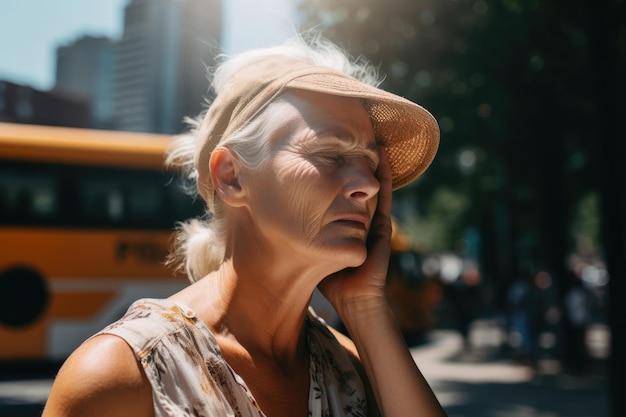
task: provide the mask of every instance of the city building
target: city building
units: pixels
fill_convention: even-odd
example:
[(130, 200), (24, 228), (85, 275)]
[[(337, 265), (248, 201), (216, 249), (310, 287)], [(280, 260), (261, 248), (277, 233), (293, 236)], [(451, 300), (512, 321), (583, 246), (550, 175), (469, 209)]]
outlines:
[(209, 93), (208, 89), (207, 66), (212, 66), (219, 49), (222, 27), (222, 6), (220, 0), (130, 0), (124, 11), (124, 26), (122, 38), (115, 44), (114, 62), (113, 117), (116, 128), (122, 130), (167, 133), (179, 133), (185, 128), (184, 117), (197, 115), (203, 108)]
[(56, 82), (54, 90), (60, 93), (70, 93), (82, 96), (91, 103), (91, 127), (100, 128), (113, 128), (113, 82), (114, 42), (106, 37), (84, 36), (68, 44), (58, 47), (56, 51)]
[(0, 122), (21, 123), (45, 125), (80, 127), (89, 127), (91, 122), (90, 101), (83, 95), (58, 91), (41, 91), (31, 87), (0, 80)]

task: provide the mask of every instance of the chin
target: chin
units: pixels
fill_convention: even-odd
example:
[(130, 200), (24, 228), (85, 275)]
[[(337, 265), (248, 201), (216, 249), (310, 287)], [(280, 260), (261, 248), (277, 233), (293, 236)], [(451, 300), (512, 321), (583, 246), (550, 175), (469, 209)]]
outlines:
[(334, 245), (329, 248), (330, 257), (341, 263), (346, 267), (357, 267), (363, 264), (367, 257), (367, 249), (365, 243), (361, 240), (353, 241), (348, 244), (339, 245), (339, 247)]

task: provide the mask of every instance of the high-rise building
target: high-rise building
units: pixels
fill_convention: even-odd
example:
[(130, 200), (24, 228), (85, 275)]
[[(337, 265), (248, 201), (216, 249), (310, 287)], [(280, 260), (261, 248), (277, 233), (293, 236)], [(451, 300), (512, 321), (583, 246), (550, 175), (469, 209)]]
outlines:
[(215, 56), (219, 51), (222, 21), (222, 6), (220, 0), (131, 0), (125, 9), (123, 37), (115, 46), (114, 117), (116, 128), (123, 130), (168, 133), (179, 133), (184, 127), (183, 119), (188, 116), (196, 116), (202, 109), (209, 92), (208, 87), (207, 68), (213, 65)]
[(56, 51), (56, 82), (54, 90), (62, 94), (70, 93), (74, 95), (83, 96), (85, 100), (89, 102), (91, 107), (91, 118), (90, 127), (103, 128), (112, 128), (113, 104), (113, 41), (105, 37), (84, 36), (68, 44), (58, 47)]

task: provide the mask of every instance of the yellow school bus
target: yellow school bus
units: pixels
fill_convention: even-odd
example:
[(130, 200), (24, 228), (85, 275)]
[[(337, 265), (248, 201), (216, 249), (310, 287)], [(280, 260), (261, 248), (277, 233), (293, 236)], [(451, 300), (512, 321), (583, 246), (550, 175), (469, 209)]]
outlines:
[(164, 169), (164, 152), (171, 138), (166, 135), (0, 123), (0, 362), (20, 360), (62, 360), (86, 338), (122, 315), (134, 300), (144, 297), (166, 297), (188, 284), (185, 278), (176, 276), (163, 264), (175, 223), (200, 213), (202, 205), (182, 192), (178, 176)]

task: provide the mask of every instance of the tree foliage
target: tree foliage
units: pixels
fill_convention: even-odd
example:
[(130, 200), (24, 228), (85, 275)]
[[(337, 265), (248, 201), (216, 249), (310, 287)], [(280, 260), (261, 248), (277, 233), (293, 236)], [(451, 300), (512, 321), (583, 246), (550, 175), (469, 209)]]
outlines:
[[(492, 274), (509, 275), (521, 264), (525, 267), (549, 266), (558, 273), (575, 242), (570, 227), (577, 200), (598, 189), (598, 171), (603, 169), (597, 155), (601, 118), (598, 103), (606, 99), (598, 89), (605, 63), (596, 58), (604, 27), (615, 40), (616, 64), (623, 68), (626, 46), (625, 28), (619, 20), (624, 11), (623, 1), (609, 2), (611, 10), (599, 10), (604, 6), (583, 0), (560, 2), (523, 0), (301, 0), (300, 7), (306, 19), (305, 27), (316, 27), (356, 56), (362, 55), (378, 66), (385, 76), (383, 87), (423, 105), (430, 110), (439, 122), (442, 134), (440, 150), (434, 163), (421, 180), (397, 193), (415, 195), (415, 212), (422, 216), (435, 216), (425, 210), (441, 188), (468, 196), (469, 202), (458, 215), (465, 226), (478, 226), (484, 238), (486, 250), (483, 261)], [(496, 266), (498, 253), (489, 253), (489, 247), (502, 240), (503, 235), (510, 241), (511, 267)], [(609, 81), (623, 92), (623, 86), (617, 78)]]

